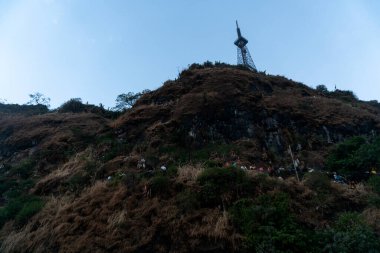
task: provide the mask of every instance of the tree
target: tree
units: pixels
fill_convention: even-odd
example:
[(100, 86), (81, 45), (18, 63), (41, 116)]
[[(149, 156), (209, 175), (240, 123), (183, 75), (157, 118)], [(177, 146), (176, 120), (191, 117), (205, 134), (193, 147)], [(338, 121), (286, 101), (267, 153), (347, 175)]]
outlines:
[(145, 94), (150, 92), (150, 90), (146, 89), (141, 92), (136, 93), (130, 92), (121, 94), (117, 96), (116, 101), (116, 105), (114, 108), (114, 110), (119, 111), (123, 111), (132, 107), (141, 96)]
[(30, 105), (43, 105), (49, 108), (50, 106), (50, 98), (47, 97), (41, 93), (37, 92), (33, 94), (29, 94), (30, 100), (27, 104)]
[(328, 90), (326, 86), (322, 84), (316, 86), (316, 90), (324, 94), (328, 93)]

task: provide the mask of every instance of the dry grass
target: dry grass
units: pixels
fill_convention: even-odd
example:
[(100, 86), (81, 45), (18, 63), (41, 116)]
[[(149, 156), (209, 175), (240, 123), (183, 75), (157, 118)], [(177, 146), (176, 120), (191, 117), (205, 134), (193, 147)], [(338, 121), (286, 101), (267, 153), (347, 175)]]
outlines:
[(185, 165), (178, 168), (178, 171), (176, 181), (180, 183), (182, 183), (186, 185), (191, 185), (195, 183), (197, 178), (204, 170), (204, 168), (199, 164), (197, 165)]
[(49, 252), (46, 248), (46, 246), (53, 237), (53, 231), (52, 222), (60, 217), (60, 213), (71, 204), (72, 199), (66, 197), (62, 198), (51, 197), (47, 202), (42, 211), (33, 218), (24, 228), (18, 231), (17, 230), (13, 231), (5, 237), (0, 249), (0, 252), (8, 253), (9, 252), (31, 252), (42, 253)]
[(45, 193), (50, 191), (54, 188), (59, 186), (62, 182), (70, 176), (84, 169), (88, 161), (94, 161), (94, 152), (93, 147), (90, 147), (85, 150), (79, 153), (74, 156), (67, 162), (38, 181), (34, 188), (30, 191), (33, 193)]
[(356, 184), (353, 188), (348, 185), (335, 183), (332, 183), (331, 186), (342, 198), (350, 200), (352, 203), (364, 205), (367, 198), (369, 193), (363, 183)]
[(207, 238), (212, 241), (218, 241), (223, 240), (227, 242), (234, 247), (238, 246), (238, 242), (242, 239), (241, 235), (237, 234), (232, 226), (229, 221), (227, 212), (225, 211), (221, 212), (221, 211), (217, 209), (213, 209), (203, 216), (199, 223), (194, 224), (191, 228), (189, 236), (195, 238)]
[(380, 209), (378, 208), (369, 208), (365, 210), (364, 210), (362, 214), (363, 217), (367, 224), (368, 224), (373, 227), (378, 235), (380, 236)]
[(110, 230), (112, 230), (123, 226), (126, 225), (127, 219), (128, 219), (127, 212), (128, 211), (123, 210), (111, 215), (108, 219), (108, 226)]

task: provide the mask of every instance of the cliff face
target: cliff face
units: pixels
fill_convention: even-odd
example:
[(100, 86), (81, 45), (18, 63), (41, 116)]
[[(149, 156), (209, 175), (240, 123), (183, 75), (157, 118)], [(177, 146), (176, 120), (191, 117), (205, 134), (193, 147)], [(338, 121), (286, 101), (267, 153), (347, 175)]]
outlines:
[[(246, 145), (254, 147), (252, 155), (245, 158), (252, 162), (259, 162), (262, 152), (270, 152), (277, 164), (284, 163), (279, 156), (284, 156), (289, 145), (294, 149), (302, 149), (305, 157), (312, 153), (316, 156), (325, 153), (329, 146), (353, 135), (373, 135), (379, 132), (380, 126), (379, 108), (352, 98), (343, 100), (340, 91), (323, 94), (300, 83), (294, 82), (283, 77), (266, 75), (243, 70), (227, 68), (205, 68), (185, 70), (176, 81), (168, 81), (159, 89), (143, 96), (132, 109), (116, 121), (116, 128), (121, 137), (132, 142), (143, 144), (146, 149), (154, 149), (172, 144), (177, 146), (197, 148), (203, 147), (211, 143), (238, 143), (243, 141)], [(323, 162), (317, 161), (310, 161), (310, 167), (321, 167)]]
[[(240, 250), (246, 244), (244, 233), (232, 220), (230, 210), (241, 197), (257, 200), (263, 194), (286, 193), (290, 199), (289, 212), (294, 213), (296, 223), (310, 230), (328, 226), (336, 214), (345, 211), (364, 211), (367, 192), (336, 185), (328, 186), (329, 198), (322, 195), (311, 185), (297, 183), (292, 178), (282, 181), (271, 178), (263, 178), (250, 171), (242, 183), (240, 177), (231, 176), (231, 184), (221, 191), (224, 180), (217, 181), (221, 188), (205, 194), (208, 184), (203, 184), (199, 178), (208, 166), (222, 166), (236, 157), (242, 165), (285, 167), (292, 165), (287, 150), (290, 146), (301, 162), (303, 168), (323, 168), (326, 155), (333, 145), (349, 137), (357, 135), (376, 136), (380, 130), (379, 104), (359, 101), (344, 91), (321, 93), (304, 85), (279, 76), (273, 76), (225, 66), (215, 67), (194, 66), (181, 73), (177, 80), (166, 82), (161, 88), (143, 95), (132, 108), (115, 120), (107, 119), (100, 114), (88, 113), (48, 113), (40, 115), (22, 115), (2, 114), (0, 121), (0, 222), (1, 228), (0, 235), (1, 252), (231, 252)], [(37, 211), (30, 211), (31, 204), (43, 203)], [(158, 170), (163, 164), (169, 169), (164, 173)], [(138, 166), (143, 157), (146, 167)], [(208, 199), (216, 192), (213, 200)]]

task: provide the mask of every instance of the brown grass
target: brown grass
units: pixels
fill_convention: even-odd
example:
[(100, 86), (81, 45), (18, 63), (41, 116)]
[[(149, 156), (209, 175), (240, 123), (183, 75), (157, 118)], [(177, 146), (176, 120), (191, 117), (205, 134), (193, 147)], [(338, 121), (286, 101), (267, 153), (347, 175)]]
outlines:
[(195, 183), (197, 178), (204, 170), (204, 169), (201, 164), (197, 164), (199, 165), (188, 165), (180, 166), (178, 169), (178, 171), (176, 179), (177, 182), (182, 183), (186, 185), (191, 185)]
[(127, 215), (127, 211), (123, 210), (111, 215), (108, 219), (108, 226), (110, 230), (112, 230), (116, 228), (122, 227), (122, 226), (126, 225), (128, 216)]
[(39, 180), (35, 186), (31, 191), (33, 193), (40, 193), (38, 194), (50, 192), (55, 188), (59, 187), (62, 182), (70, 176), (84, 169), (88, 161), (94, 161), (94, 151), (93, 147), (90, 147), (85, 150), (76, 154), (72, 157), (71, 157), (69, 161), (65, 163), (57, 169), (53, 171)]
[(362, 214), (363, 217), (367, 224), (368, 224), (374, 228), (378, 236), (380, 236), (380, 209), (378, 208), (369, 208), (365, 210), (364, 210)]

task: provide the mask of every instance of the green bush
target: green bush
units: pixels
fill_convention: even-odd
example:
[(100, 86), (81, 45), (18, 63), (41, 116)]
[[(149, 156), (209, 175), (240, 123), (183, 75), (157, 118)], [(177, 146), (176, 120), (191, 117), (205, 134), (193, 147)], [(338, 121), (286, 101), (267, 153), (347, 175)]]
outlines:
[(37, 198), (32, 198), (34, 199), (30, 200), (24, 204), (22, 208), (17, 214), (15, 217), (16, 222), (20, 225), (26, 224), (31, 217), (37, 213), (43, 208), (44, 204), (44, 203), (41, 199)]
[(330, 93), (329, 92), (326, 86), (322, 84), (316, 86), (316, 91), (320, 92), (324, 94)]
[(83, 104), (81, 98), (71, 98), (71, 99), (62, 104), (58, 109), (58, 112), (61, 113), (69, 113), (67, 112), (77, 113), (84, 112), (86, 108), (86, 105)]
[(336, 252), (357, 253), (380, 252), (380, 242), (373, 230), (367, 225), (357, 213), (344, 213), (339, 216), (337, 221), (331, 229), (324, 232), (323, 235), (324, 241), (322, 241), (321, 245), (324, 245), (323, 252)]
[(250, 199), (241, 199), (234, 204), (229, 211), (234, 225), (242, 232), (245, 237), (244, 243), (244, 247), (247, 252), (312, 252), (313, 238), (309, 236), (310, 232), (305, 229), (295, 221), (294, 217), (290, 211), (289, 198), (285, 193), (277, 193), (273, 195), (266, 194), (261, 196), (254, 200)]
[(116, 142), (118, 141), (113, 141), (110, 145), (110, 146), (106, 151), (102, 157), (102, 161), (105, 162), (106, 162), (120, 155), (127, 153), (130, 147), (124, 143)]
[(43, 206), (44, 202), (38, 197), (29, 195), (30, 196), (23, 196), (12, 199), (7, 203), (4, 207), (0, 208), (0, 227), (4, 225), (5, 222), (9, 220), (16, 219), (16, 222), (20, 225), (25, 224), (28, 220), (28, 219), (38, 212)]
[(222, 204), (222, 194), (228, 194), (235, 198), (238, 195), (243, 195), (247, 190), (251, 184), (245, 172), (240, 169), (236, 168), (209, 168), (205, 170), (198, 176), (197, 181), (201, 188), (200, 195), (200, 199), (203, 205), (209, 206), (213, 206), (217, 205)]
[(363, 137), (357, 136), (349, 139), (337, 145), (332, 151), (329, 155), (327, 159), (327, 166), (330, 171), (336, 171), (343, 174), (350, 175), (356, 174), (359, 175), (363, 175), (367, 171), (371, 170), (372, 167), (378, 168), (380, 165), (380, 156), (378, 155), (380, 152), (380, 138), (375, 139), (373, 142), (369, 143)]
[(169, 167), (168, 165), (167, 171), (168, 172), (166, 172), (169, 177), (175, 177), (177, 175), (178, 171), (178, 167), (174, 165), (170, 165)]
[(368, 197), (367, 201), (368, 205), (378, 208), (380, 208), (380, 196), (377, 194), (370, 194)]
[(1, 207), (0, 210), (0, 228), (4, 225), (7, 220), (8, 220), (6, 210), (4, 207)]
[(368, 179), (368, 184), (372, 189), (375, 193), (380, 194), (380, 177), (378, 176), (371, 176), (369, 180)]
[(150, 182), (150, 186), (152, 191), (152, 194), (164, 194), (169, 192), (170, 186), (170, 181), (168, 177), (166, 176), (161, 175), (157, 175), (153, 177)]
[(12, 175), (16, 175), (22, 178), (22, 179), (26, 179), (30, 177), (33, 173), (33, 169), (36, 164), (37, 163), (33, 160), (29, 159), (25, 159), (16, 166), (11, 168), (10, 173)]
[(0, 195), (4, 193), (17, 186), (18, 185), (16, 180), (15, 179), (3, 178), (0, 181)]
[(191, 191), (190, 189), (186, 189), (186, 190), (178, 194), (176, 198), (177, 207), (184, 213), (200, 208), (200, 204), (198, 200), (197, 195), (196, 193)]

